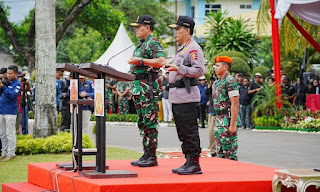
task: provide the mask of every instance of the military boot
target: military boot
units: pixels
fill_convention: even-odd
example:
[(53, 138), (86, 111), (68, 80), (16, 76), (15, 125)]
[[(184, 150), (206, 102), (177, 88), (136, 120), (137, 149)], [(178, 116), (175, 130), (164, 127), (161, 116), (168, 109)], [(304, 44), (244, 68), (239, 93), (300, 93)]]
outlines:
[(156, 148), (149, 148), (148, 150), (147, 148), (147, 153), (145, 158), (137, 163), (138, 166), (143, 167), (148, 167), (157, 166), (158, 164), (156, 154)]
[(187, 155), (187, 161), (185, 166), (180, 169), (178, 169), (176, 173), (180, 174), (181, 175), (187, 175), (198, 174), (202, 174), (201, 168), (199, 164), (199, 156), (197, 155), (198, 156), (193, 156)]
[[(186, 166), (187, 162), (187, 160), (186, 161), (183, 165), (178, 168), (172, 169), (172, 171), (173, 173), (177, 173), (178, 170), (182, 169)], [(187, 159), (186, 154), (185, 157)]]
[(131, 161), (131, 165), (136, 166), (138, 166), (138, 163), (146, 159), (147, 157), (147, 149), (148, 148), (144, 147), (144, 154), (142, 155), (143, 156), (138, 159), (139, 160)]

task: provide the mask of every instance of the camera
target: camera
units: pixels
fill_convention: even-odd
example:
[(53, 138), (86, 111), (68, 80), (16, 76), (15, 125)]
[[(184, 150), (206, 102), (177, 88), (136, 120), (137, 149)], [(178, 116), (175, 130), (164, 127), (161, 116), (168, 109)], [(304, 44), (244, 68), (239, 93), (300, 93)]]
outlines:
[(5, 79), (0, 79), (1, 83), (6, 86), (9, 86), (10, 82), (9, 81), (6, 77)]
[(210, 81), (213, 82), (217, 79), (214, 77), (210, 77)]

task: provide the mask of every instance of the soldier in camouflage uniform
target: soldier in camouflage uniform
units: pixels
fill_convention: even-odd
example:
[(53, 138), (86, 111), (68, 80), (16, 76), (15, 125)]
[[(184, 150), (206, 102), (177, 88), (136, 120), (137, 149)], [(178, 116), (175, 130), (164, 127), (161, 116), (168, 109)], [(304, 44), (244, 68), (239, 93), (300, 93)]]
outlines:
[(238, 146), (237, 129), (240, 125), (240, 121), (238, 116), (239, 106), (239, 85), (235, 79), (229, 73), (231, 66), (232, 62), (231, 58), (225, 56), (215, 57), (215, 72), (219, 78), (215, 84), (213, 95), (213, 106), (216, 114), (215, 123), (215, 133), (217, 144), (217, 149), (218, 157), (224, 158), (226, 159), (237, 160), (237, 152)]
[(119, 110), (120, 114), (128, 114), (129, 112), (129, 99), (131, 86), (129, 82), (123, 82), (119, 81), (117, 84), (117, 88), (116, 88), (118, 96), (118, 102)]
[(144, 154), (139, 160), (130, 162), (133, 166), (149, 167), (158, 165), (156, 155), (156, 149), (158, 145), (158, 129), (157, 131), (158, 123), (158, 94), (159, 96), (161, 82), (158, 76), (159, 68), (165, 65), (165, 56), (162, 48), (158, 40), (154, 38), (152, 33), (155, 22), (151, 16), (147, 15), (138, 16), (137, 22), (129, 24), (132, 27), (136, 27), (136, 36), (140, 39), (140, 43), (134, 51), (133, 57), (129, 59), (128, 63), (131, 64), (131, 73), (136, 75), (136, 78), (132, 86), (132, 92), (135, 106), (138, 116), (138, 125), (140, 132), (140, 134), (143, 138), (142, 142), (144, 150)]
[(108, 110), (110, 109), (112, 113), (115, 112), (115, 106), (114, 93), (116, 89), (116, 82), (117, 84), (116, 80), (112, 79), (113, 78), (106, 77), (105, 82), (106, 89), (105, 90), (105, 95), (107, 96), (105, 96), (108, 101)]

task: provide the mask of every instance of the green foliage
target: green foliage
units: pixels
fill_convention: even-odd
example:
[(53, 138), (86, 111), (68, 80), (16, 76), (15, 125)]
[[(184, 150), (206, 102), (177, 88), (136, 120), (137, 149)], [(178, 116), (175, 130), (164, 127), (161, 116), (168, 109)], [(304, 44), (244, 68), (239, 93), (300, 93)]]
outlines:
[(253, 121), (254, 119), (255, 126), (259, 126), (274, 127), (280, 127), (281, 125), (282, 120), (283, 122), (283, 116), (279, 115), (275, 116), (268, 116), (264, 115), (264, 116), (254, 118)]
[(256, 47), (257, 48), (255, 57), (253, 63), (254, 67), (261, 65), (268, 67), (270, 70), (273, 66), (273, 57), (272, 46), (272, 42), (271, 37), (262, 37)]
[(255, 47), (259, 40), (257, 39), (255, 34), (251, 33), (252, 29), (249, 28), (252, 27), (248, 24), (248, 20), (239, 19), (227, 18), (227, 12), (223, 12), (217, 11), (219, 12), (212, 12), (206, 16), (207, 18), (210, 29), (209, 35), (204, 49), (207, 60), (213, 60), (214, 56), (223, 51), (238, 51), (244, 54), (248, 58), (253, 58), (255, 54)]
[[(71, 133), (62, 132), (58, 134), (50, 136), (46, 138), (35, 138), (34, 139), (32, 135), (18, 135), (17, 137), (16, 154), (20, 155), (23, 154), (35, 154), (50, 153), (54, 153), (71, 152), (72, 150), (72, 137)], [(85, 133), (83, 136), (83, 148), (92, 148), (94, 147), (92, 139), (87, 135)]]
[[(174, 23), (174, 13), (166, 9), (167, 5), (173, 2), (162, 3), (158, 1), (154, 0), (144, 0), (143, 2), (140, 0), (120, 0), (118, 5), (117, 8), (124, 13), (126, 18), (129, 23), (134, 22), (135, 22), (138, 16), (141, 15), (148, 14), (154, 18), (156, 22), (154, 29), (154, 35), (157, 37), (164, 36), (173, 36), (173, 30), (168, 29), (168, 24)], [(138, 41), (137, 40), (135, 36), (135, 28), (131, 27), (127, 29), (131, 32), (131, 36), (133, 37), (134, 41)]]
[[(82, 29), (76, 29), (75, 33), (75, 37), (69, 40), (67, 47), (68, 54), (70, 59), (70, 62), (74, 63), (78, 63), (83, 56), (99, 44), (103, 39), (100, 33), (92, 28), (88, 28), (90, 29), (86, 32)], [(84, 58), (82, 62), (88, 62), (93, 61), (97, 59), (102, 55), (105, 50), (101, 49), (97, 49), (99, 50), (96, 50), (85, 58)]]
[[(276, 100), (275, 91), (275, 87), (273, 86), (268, 86), (264, 85), (262, 90), (256, 94), (252, 101), (252, 104), (256, 106), (255, 109), (252, 114), (253, 114), (253, 117), (257, 117), (258, 115), (259, 114), (269, 116), (275, 116), (281, 114), (283, 114), (282, 108), (281, 110), (277, 109), (276, 104), (277, 98)], [(287, 106), (287, 108), (283, 109), (284, 110), (288, 111), (288, 110), (292, 109), (292, 105), (286, 100), (282, 100), (282, 102), (283, 106)]]
[(33, 111), (29, 111), (28, 114), (28, 118), (30, 119), (34, 119), (34, 112)]
[(250, 77), (251, 75), (251, 71), (249, 65), (242, 59), (238, 57), (231, 57), (231, 58), (233, 62), (233, 64), (231, 66), (230, 72), (235, 73), (243, 73), (245, 76)]
[(219, 53), (215, 56), (225, 56), (234, 57), (238, 57), (245, 61), (246, 62), (248, 62), (248, 60), (247, 56), (246, 56), (242, 53), (238, 51), (223, 51)]
[(262, 65), (258, 66), (255, 68), (254, 67), (253, 74), (257, 73), (261, 73), (259, 74), (263, 75), (261, 76), (265, 78), (269, 76), (269, 71), (270, 69), (268, 67)]

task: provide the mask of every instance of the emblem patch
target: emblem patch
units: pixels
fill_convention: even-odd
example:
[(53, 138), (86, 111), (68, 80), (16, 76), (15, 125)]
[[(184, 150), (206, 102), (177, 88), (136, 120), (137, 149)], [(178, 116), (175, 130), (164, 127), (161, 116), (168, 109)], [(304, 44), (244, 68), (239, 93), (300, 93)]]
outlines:
[(198, 53), (194, 52), (195, 53), (191, 53), (193, 54), (191, 55), (193, 60), (197, 60), (198, 58)]

